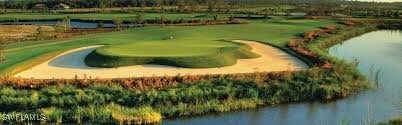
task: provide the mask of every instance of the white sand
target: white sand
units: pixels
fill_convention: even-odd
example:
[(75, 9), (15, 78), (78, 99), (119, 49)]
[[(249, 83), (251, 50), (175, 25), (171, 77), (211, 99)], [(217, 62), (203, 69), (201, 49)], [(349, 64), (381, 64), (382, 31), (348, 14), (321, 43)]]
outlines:
[(98, 68), (86, 66), (83, 59), (93, 50), (101, 46), (92, 46), (75, 49), (63, 53), (48, 61), (15, 75), (15, 77), (44, 79), (59, 78), (70, 79), (75, 78), (76, 74), (80, 78), (86, 77), (97, 78), (116, 78), (139, 77), (162, 76), (190, 75), (220, 74), (250, 73), (259, 72), (285, 71), (290, 70), (298, 70), (308, 68), (308, 66), (303, 62), (281, 50), (261, 43), (251, 41), (237, 40), (233, 41), (247, 44), (253, 48), (252, 51), (262, 56), (254, 59), (239, 59), (236, 65), (219, 68), (210, 68), (196, 69), (157, 65), (142, 65), (113, 68)]

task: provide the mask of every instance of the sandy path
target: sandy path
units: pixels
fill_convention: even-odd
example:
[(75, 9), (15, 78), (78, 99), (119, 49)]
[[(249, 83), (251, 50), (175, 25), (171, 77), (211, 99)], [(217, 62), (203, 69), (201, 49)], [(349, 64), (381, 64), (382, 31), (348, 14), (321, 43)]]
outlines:
[(83, 78), (84, 76), (94, 78), (117, 78), (138, 77), (163, 76), (190, 75), (219, 74), (249, 73), (258, 72), (284, 71), (289, 70), (297, 70), (304, 69), (308, 67), (305, 63), (290, 55), (274, 47), (257, 42), (240, 40), (233, 41), (247, 44), (253, 48), (252, 51), (262, 56), (254, 59), (239, 59), (236, 65), (219, 68), (213, 68), (195, 69), (174, 67), (170, 66), (154, 65), (142, 65), (113, 68), (98, 68), (86, 66), (83, 61), (86, 55), (99, 46), (92, 46), (75, 49), (65, 52), (54, 58), (48, 61), (15, 75), (16, 77), (29, 78), (49, 79), (54, 78), (62, 78), (69, 79), (73, 78), (77, 75), (79, 78)]

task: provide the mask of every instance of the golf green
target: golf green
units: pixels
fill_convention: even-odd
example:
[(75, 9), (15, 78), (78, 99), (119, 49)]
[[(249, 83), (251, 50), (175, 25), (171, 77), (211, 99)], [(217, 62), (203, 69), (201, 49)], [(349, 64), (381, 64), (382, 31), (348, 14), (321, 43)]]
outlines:
[(259, 56), (249, 51), (251, 48), (244, 44), (221, 41), (211, 41), (197, 42), (187, 41), (179, 42), (178, 40), (174, 40), (172, 35), (172, 39), (168, 39), (159, 41), (137, 42), (125, 44), (113, 45), (108, 46), (97, 49), (88, 55), (85, 60), (87, 65), (97, 67), (112, 67), (127, 66), (145, 64), (155, 64), (166, 65), (190, 68), (205, 68), (229, 66), (236, 64), (237, 59), (257, 58)]

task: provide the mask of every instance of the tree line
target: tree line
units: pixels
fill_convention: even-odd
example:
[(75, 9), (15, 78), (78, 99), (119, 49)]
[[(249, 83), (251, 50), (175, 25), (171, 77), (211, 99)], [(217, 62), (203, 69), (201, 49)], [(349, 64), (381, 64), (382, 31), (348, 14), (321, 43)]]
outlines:
[[(23, 9), (28, 9), (35, 5), (35, 4), (42, 3), (50, 6), (60, 4), (58, 3), (63, 3), (68, 5), (72, 8), (99, 8), (106, 7), (104, 8), (115, 7), (148, 7), (171, 6), (184, 6), (207, 5), (245, 5), (253, 4), (255, 5), (268, 4), (293, 5), (311, 4), (322, 3), (340, 3), (353, 2), (355, 1), (341, 0), (0, 0), (0, 7), (4, 8)], [(370, 3), (369, 1), (365, 3)]]
[[(98, 8), (121, 7), (148, 7), (171, 6), (182, 6), (205, 5), (210, 5), (227, 4), (231, 5), (238, 4), (250, 3), (254, 1), (261, 1), (259, 0), (6, 0), (0, 3), (3, 3), (0, 5), (4, 8), (10, 8), (17, 9), (30, 8), (34, 5), (38, 3), (42, 3), (52, 6), (50, 5), (55, 5), (59, 3), (63, 3), (67, 4), (72, 8)], [(278, 0), (266, 0), (266, 2), (271, 1), (280, 1)]]
[(317, 10), (322, 11), (319, 13), (330, 13), (336, 11), (342, 11), (346, 12), (351, 13), (350, 11), (355, 11), (366, 12), (374, 9), (381, 10), (402, 10), (402, 2), (389, 3), (365, 2), (358, 1), (352, 0), (0, 0), (0, 8), (15, 9), (31, 9), (37, 4), (46, 4), (50, 8), (60, 3), (68, 4), (71, 8), (101, 8), (124, 7), (163, 7), (172, 6), (181, 8), (188, 7), (200, 6), (204, 6), (211, 10), (217, 8), (243, 7), (243, 6), (252, 5), (256, 6), (261, 5), (272, 5), (276, 6), (283, 5), (291, 5), (296, 7), (300, 9)]

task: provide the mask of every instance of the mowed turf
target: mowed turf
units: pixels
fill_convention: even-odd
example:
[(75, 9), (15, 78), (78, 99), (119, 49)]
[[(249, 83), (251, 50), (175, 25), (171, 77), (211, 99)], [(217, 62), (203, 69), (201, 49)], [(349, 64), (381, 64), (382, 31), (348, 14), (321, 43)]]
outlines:
[[(206, 45), (219, 43), (220, 44), (228, 44), (219, 40), (228, 40), (239, 39), (260, 41), (272, 44), (278, 47), (286, 48), (286, 45), (288, 41), (301, 33), (315, 29), (321, 26), (335, 23), (335, 20), (281, 20), (277, 21), (269, 21), (265, 22), (259, 21), (253, 21), (249, 24), (233, 25), (220, 25), (202, 26), (180, 27), (148, 27), (129, 29), (124, 31), (89, 35), (57, 40), (30, 42), (12, 44), (7, 48), (14, 51), (5, 52), (8, 59), (6, 62), (0, 63), (0, 72), (3, 74), (13, 74), (21, 71), (45, 61), (67, 50), (82, 47), (102, 44), (108, 46), (152, 42), (161, 42), (163, 46), (159, 51), (161, 55), (165, 54), (164, 48), (169, 49), (177, 48), (177, 45), (196, 45), (201, 44)], [(196, 50), (188, 49), (187, 54), (192, 54), (201, 53), (196, 51), (205, 51), (201, 50)], [(171, 36), (175, 36), (173, 40), (165, 40)], [(155, 55), (156, 51), (149, 51), (152, 53), (142, 53)], [(173, 42), (175, 44), (168, 44)]]
[(208, 40), (204, 41), (193, 41), (170, 39), (167, 39), (159, 41), (138, 42), (116, 45), (111, 45), (97, 49), (88, 55), (85, 60), (87, 65), (97, 67), (115, 67), (136, 65), (145, 64), (156, 64), (190, 68), (207, 68), (228, 66), (236, 64), (237, 59), (246, 59), (260, 57), (248, 50), (252, 49), (246, 45), (229, 42)]
[[(9, 13), (7, 14), (0, 14), (0, 21), (9, 20), (27, 20), (56, 19), (60, 19), (68, 16), (72, 19), (89, 20), (106, 20), (104, 21), (112, 20), (117, 17), (119, 17), (123, 20), (128, 21), (134, 21), (138, 13), (95, 13), (73, 14), (57, 14), (47, 13), (49, 14), (29, 13), (24, 14), (18, 13)], [(187, 14), (175, 13), (143, 13), (143, 19), (154, 19), (163, 17), (164, 19), (175, 20), (186, 19), (184, 20), (206, 19), (210, 20), (213, 19), (213, 16), (208, 14), (200, 13), (191, 13)], [(230, 16), (228, 15), (222, 15), (218, 18), (222, 18)]]

